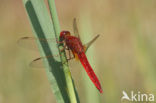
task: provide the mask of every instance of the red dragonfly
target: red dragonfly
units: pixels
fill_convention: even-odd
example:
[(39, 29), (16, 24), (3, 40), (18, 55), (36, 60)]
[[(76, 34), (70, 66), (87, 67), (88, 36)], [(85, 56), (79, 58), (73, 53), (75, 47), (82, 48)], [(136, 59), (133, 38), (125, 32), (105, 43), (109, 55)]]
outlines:
[[(77, 26), (76, 20), (74, 17), (73, 23), (73, 27), (75, 36), (72, 36), (69, 31), (62, 31), (60, 34), (60, 43), (64, 43), (64, 49), (66, 48), (67, 50), (71, 50), (74, 57), (74, 58), (79, 59), (84, 68), (91, 80), (94, 84), (95, 86), (99, 91), (101, 94), (103, 91), (100, 83), (91, 66), (88, 61), (87, 57), (86, 57), (85, 53), (89, 47), (99, 36), (98, 34), (95, 38), (94, 38), (88, 43), (85, 45), (83, 45), (80, 39), (80, 38)], [(36, 40), (35, 38), (31, 37), (24, 37), (20, 39), (20, 41), (19, 39), (20, 43), (24, 41), (25, 40), (32, 39), (30, 40), (34, 39)], [(41, 57), (36, 59), (31, 63), (34, 64), (41, 59), (43, 59), (43, 57)], [(68, 60), (72, 59), (71, 56)], [(38, 62), (37, 64), (39, 64)]]

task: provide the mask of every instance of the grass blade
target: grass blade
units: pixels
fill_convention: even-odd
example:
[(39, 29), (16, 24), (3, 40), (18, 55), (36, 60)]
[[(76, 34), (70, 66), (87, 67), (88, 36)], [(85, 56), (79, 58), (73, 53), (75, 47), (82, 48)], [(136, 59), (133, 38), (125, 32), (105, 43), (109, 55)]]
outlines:
[[(63, 52), (61, 55), (62, 56), (61, 59), (57, 57), (58, 58), (49, 58), (46, 60), (44, 62), (46, 69), (47, 76), (54, 94), (55, 94), (57, 102), (60, 103), (68, 103), (72, 102), (73, 103), (77, 103), (77, 101), (75, 98), (75, 93), (73, 83), (71, 78), (69, 69), (67, 63), (63, 65), (63, 70), (61, 60), (65, 61), (66, 59), (66, 58)], [(59, 27), (59, 23), (57, 26), (53, 24), (50, 17), (48, 13), (48, 11), (44, 2), (44, 0), (23, 0), (24, 5), (26, 10), (35, 35), (34, 36), (38, 38), (45, 38), (43, 39), (52, 38), (56, 38), (56, 34), (57, 36), (60, 30)], [(58, 47), (57, 46), (56, 47), (57, 43), (53, 43), (51, 44), (48, 42), (44, 43), (40, 41), (38, 44), (39, 49), (42, 56), (46, 56), (56, 54), (56, 53), (60, 54)], [(57, 34), (56, 31), (56, 27), (57, 29)], [(69, 91), (69, 96), (68, 94)], [(70, 94), (70, 99), (69, 97)], [(72, 94), (72, 99), (71, 97)]]

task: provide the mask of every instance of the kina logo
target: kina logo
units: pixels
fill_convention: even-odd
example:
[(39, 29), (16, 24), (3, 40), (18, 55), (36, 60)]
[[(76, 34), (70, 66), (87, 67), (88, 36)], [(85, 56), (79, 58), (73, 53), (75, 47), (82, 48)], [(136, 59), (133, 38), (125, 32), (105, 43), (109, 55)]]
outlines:
[(129, 94), (124, 91), (122, 91), (122, 95), (123, 95), (121, 99), (121, 101), (125, 100), (129, 101), (133, 101), (138, 102), (136, 101), (141, 102), (139, 101), (144, 102), (150, 102), (154, 101), (154, 94), (141, 93), (139, 90), (137, 93), (134, 93), (134, 91), (131, 91)]

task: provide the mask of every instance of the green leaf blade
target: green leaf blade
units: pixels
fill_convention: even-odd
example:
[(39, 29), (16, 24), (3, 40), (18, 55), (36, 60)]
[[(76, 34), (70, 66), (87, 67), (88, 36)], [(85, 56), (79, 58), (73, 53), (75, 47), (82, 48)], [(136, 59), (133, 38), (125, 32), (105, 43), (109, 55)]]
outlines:
[[(45, 39), (50, 38), (55, 38), (55, 33), (52, 21), (51, 20), (43, 0), (23, 0), (24, 5), (26, 9), (29, 19), (33, 29), (34, 34), (35, 34), (34, 36), (38, 38), (41, 38)], [(56, 57), (58, 58), (53, 57), (55, 58), (49, 58), (46, 60), (44, 62), (46, 69), (47, 76), (54, 94), (55, 94), (57, 102), (60, 103), (69, 103), (69, 98), (67, 90), (67, 86), (63, 69), (62, 68), (62, 63), (60, 62), (60, 58)], [(59, 55), (59, 50), (56, 42), (51, 44), (50, 42), (45, 43), (39, 42), (38, 41), (38, 46), (42, 57), (43, 56), (53, 55), (53, 53), (58, 53)]]

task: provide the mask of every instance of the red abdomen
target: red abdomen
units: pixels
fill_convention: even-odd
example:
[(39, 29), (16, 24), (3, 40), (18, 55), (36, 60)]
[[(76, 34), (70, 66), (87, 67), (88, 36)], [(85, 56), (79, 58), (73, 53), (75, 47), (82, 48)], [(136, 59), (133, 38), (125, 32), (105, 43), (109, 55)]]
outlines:
[(79, 52), (78, 56), (80, 60), (81, 63), (85, 69), (92, 82), (93, 82), (96, 87), (100, 92), (101, 94), (103, 91), (101, 87), (101, 85), (93, 70), (88, 61), (84, 52), (80, 53)]

